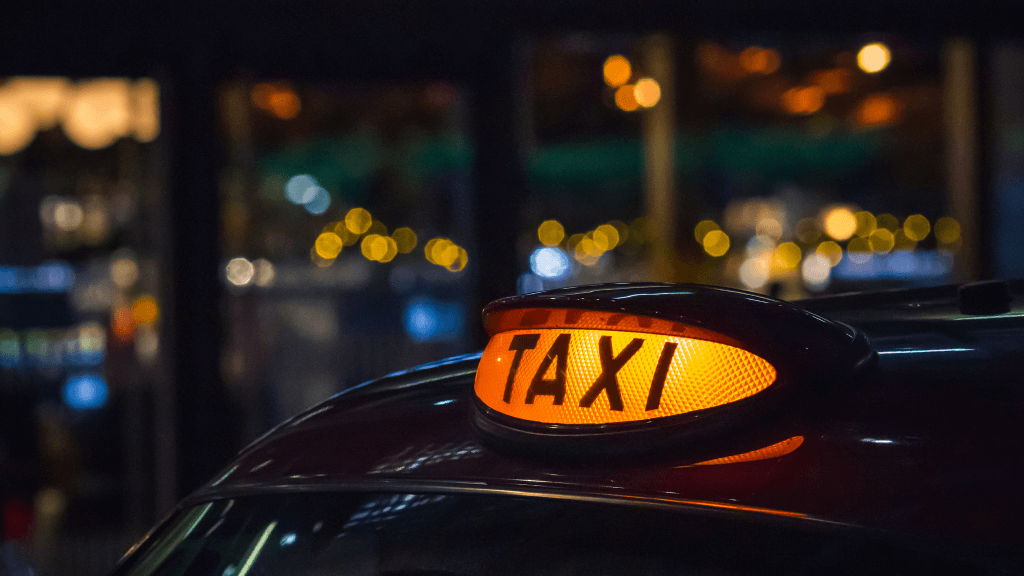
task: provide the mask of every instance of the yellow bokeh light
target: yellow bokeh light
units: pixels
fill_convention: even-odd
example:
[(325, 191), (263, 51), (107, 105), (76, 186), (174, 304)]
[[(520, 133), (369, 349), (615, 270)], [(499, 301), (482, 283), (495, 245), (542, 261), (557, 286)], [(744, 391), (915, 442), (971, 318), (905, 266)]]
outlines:
[(100, 149), (109, 146), (119, 138), (130, 134), (132, 121), (129, 85), (125, 79), (111, 79), (94, 80), (80, 83), (74, 89), (69, 91), (67, 101), (63, 110), (62, 127), (66, 135), (79, 146), (88, 149)]
[(387, 249), (387, 244), (383, 237), (377, 234), (367, 234), (362, 240), (360, 246), (362, 255), (369, 260), (373, 261), (377, 261), (383, 256)]
[(891, 214), (881, 214), (876, 219), (877, 228), (882, 228), (894, 232), (901, 227), (897, 218)]
[(323, 230), (325, 232), (332, 232), (338, 236), (342, 241), (344, 246), (352, 246), (358, 241), (359, 235), (349, 231), (344, 221), (339, 221), (326, 225)]
[(829, 240), (819, 244), (815, 251), (816, 253), (825, 257), (829, 262), (832, 267), (838, 265), (842, 259), (843, 252), (841, 246), (834, 241)]
[(356, 207), (352, 209), (346, 214), (345, 221), (346, 228), (352, 233), (360, 235), (368, 231), (373, 221), (371, 214), (366, 209)]
[(416, 234), (411, 228), (405, 227), (400, 227), (394, 231), (391, 237), (395, 242), (397, 252), (400, 253), (405, 254), (409, 253), (416, 247), (418, 238)]
[(950, 244), (954, 243), (960, 239), (961, 231), (961, 226), (956, 220), (950, 217), (942, 217), (935, 223), (934, 230), (936, 238), (941, 244)]
[(592, 233), (587, 233), (576, 245), (574, 251), (574, 256), (582, 265), (591, 266), (597, 263), (604, 251), (594, 240)]
[(630, 235), (630, 231), (629, 226), (622, 221), (618, 220), (614, 220), (607, 223), (612, 226), (617, 230), (619, 237), (619, 243), (620, 245), (624, 243), (629, 239)]
[(538, 238), (543, 245), (548, 246), (555, 246), (559, 245), (565, 236), (564, 226), (555, 220), (545, 220), (538, 228)]
[(636, 99), (633, 85), (626, 84), (618, 88), (615, 93), (615, 102), (618, 107), (624, 111), (631, 112), (636, 110), (639, 108), (639, 104)]
[(132, 315), (136, 325), (142, 325), (156, 322), (159, 316), (159, 309), (156, 301), (152, 296), (144, 295), (137, 298), (132, 305)]
[(703, 236), (702, 244), (706, 253), (713, 257), (720, 257), (726, 254), (730, 247), (730, 240), (728, 235), (724, 232), (720, 230), (712, 230)]
[(773, 262), (773, 266), (789, 271), (797, 268), (802, 258), (802, 250), (793, 242), (784, 242), (775, 248), (772, 258)]
[(860, 69), (867, 73), (876, 73), (885, 69), (889, 64), (891, 60), (891, 53), (888, 47), (882, 43), (871, 43), (862, 47), (857, 55), (857, 63)]
[(11, 79), (2, 87), (2, 92), (16, 99), (33, 114), (40, 130), (46, 130), (54, 127), (58, 124), (62, 108), (70, 86), (68, 79), (63, 77), (16, 77)]
[(397, 242), (391, 237), (386, 236), (382, 237), (386, 246), (384, 254), (379, 259), (380, 262), (385, 263), (389, 262), (395, 258), (398, 253)]
[(569, 250), (574, 250), (585, 236), (584, 234), (578, 233), (570, 236), (566, 241), (566, 245)]
[(468, 255), (465, 249), (460, 246), (456, 246), (457, 252), (456, 258), (446, 267), (453, 272), (458, 272), (464, 269), (468, 262)]
[(323, 258), (328, 259), (336, 258), (341, 251), (344, 245), (342, 238), (333, 232), (323, 232), (316, 239), (314, 247), (318, 255)]
[(597, 227), (593, 234), (594, 243), (603, 251), (613, 250), (618, 245), (620, 241), (618, 232), (614, 226), (605, 224)]
[(315, 246), (310, 248), (310, 258), (312, 263), (319, 268), (325, 268), (330, 266), (334, 264), (335, 259), (326, 259), (320, 256), (316, 251)]
[(931, 226), (927, 218), (920, 214), (910, 215), (904, 222), (903, 230), (907, 238), (918, 242), (923, 240), (927, 237), (931, 230)]
[(835, 240), (844, 241), (853, 236), (857, 226), (857, 220), (854, 214), (849, 208), (843, 207), (837, 207), (828, 211), (824, 219), (824, 228), (827, 234)]
[(855, 213), (856, 224), (855, 235), (866, 239), (877, 227), (876, 217), (868, 211), (859, 211)]
[(900, 229), (895, 232), (893, 249), (896, 250), (910, 251), (914, 250), (917, 244), (917, 241), (911, 238), (905, 233), (904, 229)]
[(447, 242), (444, 246), (443, 250), (439, 250), (435, 247), (435, 255), (439, 265), (445, 267), (449, 267), (457, 261), (459, 256), (459, 246), (451, 242)]
[(718, 224), (711, 220), (703, 220), (696, 225), (694, 231), (694, 235), (697, 242), (703, 244), (704, 237), (710, 232), (716, 230), (721, 230)]
[(154, 80), (147, 77), (136, 81), (133, 92), (133, 112), (132, 128), (136, 140), (145, 143), (155, 140), (160, 131), (159, 84)]
[(633, 70), (628, 59), (621, 55), (613, 55), (606, 59), (603, 68), (604, 80), (607, 85), (613, 87), (618, 87), (628, 82)]
[(442, 266), (448, 266), (451, 262), (451, 260), (446, 260), (448, 253), (448, 249), (456, 245), (447, 238), (438, 238), (430, 247), (430, 260), (435, 264)]
[(30, 109), (4, 89), (0, 89), (0, 155), (10, 155), (19, 152), (29, 145), (35, 137), (38, 125)]
[(652, 78), (642, 78), (636, 84), (633, 89), (635, 102), (645, 108), (650, 108), (656, 105), (661, 97), (661, 88), (659, 83)]
[(436, 262), (433, 258), (432, 253), (433, 248), (440, 240), (440, 238), (435, 238), (428, 241), (424, 247), (424, 254), (426, 259), (432, 264), (436, 264)]
[(371, 224), (369, 228), (366, 232), (368, 234), (375, 234), (383, 236), (388, 236), (389, 232), (387, 226), (383, 224), (380, 220), (375, 219)]
[(870, 248), (873, 252), (884, 253), (888, 252), (894, 248), (895, 244), (895, 234), (884, 228), (878, 228), (867, 238)]

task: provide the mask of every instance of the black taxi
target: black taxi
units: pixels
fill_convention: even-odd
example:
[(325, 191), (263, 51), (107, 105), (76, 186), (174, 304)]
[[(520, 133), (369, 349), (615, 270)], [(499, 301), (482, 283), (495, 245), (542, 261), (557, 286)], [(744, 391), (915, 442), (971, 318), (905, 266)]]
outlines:
[(490, 304), (482, 314), (490, 340), (483, 352), (404, 370), (350, 389), (280, 425), (254, 443), (131, 550), (114, 570), (116, 575), (200, 575), (615, 576), (709, 574), (1012, 574), (1024, 571), (1024, 315), (1020, 283), (989, 283), (839, 296), (789, 303), (742, 291), (697, 285), (625, 284), (578, 287), (503, 299)]

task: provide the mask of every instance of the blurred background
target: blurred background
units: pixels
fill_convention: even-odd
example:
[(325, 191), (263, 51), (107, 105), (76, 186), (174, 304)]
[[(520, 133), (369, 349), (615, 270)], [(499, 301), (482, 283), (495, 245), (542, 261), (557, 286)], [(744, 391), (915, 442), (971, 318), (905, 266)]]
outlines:
[(236, 451), (284, 418), (353, 385), (404, 367), (482, 348), (479, 309), (497, 297), (587, 283), (634, 281), (696, 282), (732, 286), (791, 300), (854, 290), (916, 287), (1024, 274), (1024, 43), (1003, 15), (958, 3), (759, 2), (625, 3), (455, 2), (184, 4), (160, 0), (142, 5), (18, 2), (0, 25), (0, 507), (4, 540), (27, 550), (40, 574), (101, 574), (181, 497), (214, 475)]

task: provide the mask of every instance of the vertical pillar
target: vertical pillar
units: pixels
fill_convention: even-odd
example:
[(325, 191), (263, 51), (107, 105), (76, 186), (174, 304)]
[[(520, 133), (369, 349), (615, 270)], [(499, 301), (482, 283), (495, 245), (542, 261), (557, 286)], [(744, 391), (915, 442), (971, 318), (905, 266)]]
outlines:
[[(522, 154), (517, 137), (519, 130), (517, 100), (519, 96), (520, 60), (516, 42), (510, 34), (496, 34), (493, 43), (481, 52), (481, 62), (474, 75), (471, 86), (471, 137), (474, 148), (473, 191), (475, 210), (474, 226), (478, 255), (475, 260), (477, 287), (474, 309), (477, 313), (489, 302), (497, 298), (514, 295), (519, 264), (516, 249), (518, 228), (521, 224), (519, 209), (525, 190), (525, 179)], [(477, 344), (481, 346), (487, 341), (480, 321), (474, 321)]]
[(944, 87), (944, 127), (946, 138), (946, 181), (948, 212), (961, 224), (962, 246), (955, 260), (954, 276), (957, 281), (962, 282), (978, 278), (983, 271), (979, 261), (981, 254), (979, 240), (981, 234), (979, 212), (979, 184), (983, 176), (978, 169), (980, 161), (977, 80), (977, 53), (974, 45), (968, 39), (959, 38), (948, 41), (943, 49)]
[(235, 415), (219, 372), (222, 329), (220, 306), (220, 204), (217, 185), (219, 160), (216, 78), (208, 50), (198, 46), (179, 61), (174, 70), (167, 100), (168, 138), (171, 147), (170, 184), (168, 199), (171, 325), (169, 334), (173, 384), (175, 460), (170, 466), (165, 462), (158, 474), (170, 474), (169, 466), (177, 471), (171, 477), (157, 478), (159, 482), (174, 483), (175, 498), (195, 489), (225, 465), (237, 449)]
[(654, 107), (643, 112), (643, 140), (645, 159), (644, 195), (646, 216), (650, 224), (654, 240), (654, 248), (651, 280), (664, 281), (675, 281), (675, 266), (674, 243), (676, 235), (676, 212), (674, 155), (675, 133), (675, 71), (672, 39), (663, 34), (656, 34), (645, 39), (643, 47), (643, 71), (657, 81), (661, 88), (661, 98)]

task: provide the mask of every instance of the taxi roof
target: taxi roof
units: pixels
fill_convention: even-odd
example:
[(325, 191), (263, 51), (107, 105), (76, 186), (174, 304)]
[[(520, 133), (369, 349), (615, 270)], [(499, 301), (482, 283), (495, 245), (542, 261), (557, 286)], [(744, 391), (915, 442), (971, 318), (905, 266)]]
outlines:
[[(220, 475), (186, 501), (277, 491), (342, 490), (493, 493), (588, 500), (831, 526), (861, 528), (991, 546), (1019, 546), (1024, 539), (1024, 500), (1018, 496), (1024, 477), (1024, 431), (1019, 424), (1024, 406), (1024, 387), (1019, 386), (1024, 348), (1024, 304), (1011, 305), (1009, 312), (992, 315), (962, 315), (956, 286), (803, 301), (804, 308), (849, 324), (866, 334), (878, 355), (877, 365), (860, 377), (801, 396), (785, 414), (728, 443), (706, 449), (693, 447), (651, 455), (584, 461), (565, 461), (495, 448), (482, 441), (471, 421), (474, 376), (480, 354), (469, 354), (397, 373), (346, 391), (278, 426), (248, 448)], [(796, 449), (758, 460), (728, 458), (798, 438)]]

